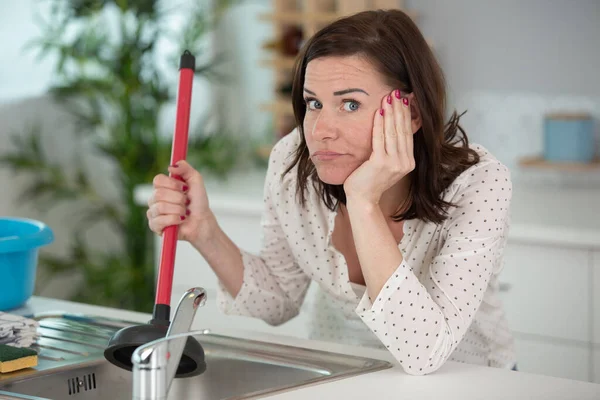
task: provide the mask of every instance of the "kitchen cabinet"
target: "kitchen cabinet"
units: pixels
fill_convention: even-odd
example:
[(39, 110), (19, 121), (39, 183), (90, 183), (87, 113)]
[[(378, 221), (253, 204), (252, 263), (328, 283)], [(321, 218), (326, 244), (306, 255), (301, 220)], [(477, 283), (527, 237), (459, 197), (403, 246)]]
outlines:
[(523, 243), (509, 239), (505, 252), (505, 266), (499, 278), (509, 289), (501, 294), (511, 329), (517, 332), (585, 342), (590, 341), (590, 279), (589, 252), (584, 249), (574, 249)]
[(587, 345), (583, 344), (566, 344), (541, 340), (538, 338), (524, 338), (516, 334), (515, 341), (518, 364), (518, 371), (534, 373), (557, 377), (586, 381), (590, 380), (590, 372), (591, 354)]
[(506, 290), (501, 293), (509, 324), (515, 335), (519, 370), (559, 377), (593, 381), (595, 370), (600, 369), (600, 361), (592, 352), (594, 337), (598, 337), (597, 327), (600, 327), (600, 318), (597, 297), (594, 304), (593, 298), (598, 296), (600, 267), (593, 264), (594, 250), (585, 247), (547, 245), (522, 239), (509, 238), (505, 252), (504, 269), (499, 277)]
[[(594, 321), (593, 330), (593, 342), (596, 347), (600, 348), (600, 251), (596, 251), (591, 253), (591, 258), (593, 282), (593, 286), (592, 295), (593, 299), (592, 306), (592, 313)], [(600, 361), (599, 359), (598, 370), (600, 374)]]
[(592, 292), (593, 300), (592, 304), (593, 310), (592, 314), (594, 321), (593, 332), (594, 330), (593, 341), (593, 381), (600, 384), (600, 251), (594, 251), (591, 256), (591, 260), (593, 268), (593, 288)]
[(600, 346), (596, 346), (594, 349), (593, 354), (593, 382), (600, 384)]
[(593, 337), (592, 327), (600, 325), (600, 317), (595, 315), (592, 297), (595, 292), (592, 282), (600, 270), (597, 266), (592, 265), (592, 250), (568, 246), (546, 245), (513, 238), (509, 238), (505, 252), (504, 269), (499, 277), (505, 289), (500, 295), (505, 307), (509, 324), (514, 333), (519, 369), (523, 371), (579, 380), (593, 380), (593, 370), (600, 367), (600, 360), (595, 360), (591, 350)]

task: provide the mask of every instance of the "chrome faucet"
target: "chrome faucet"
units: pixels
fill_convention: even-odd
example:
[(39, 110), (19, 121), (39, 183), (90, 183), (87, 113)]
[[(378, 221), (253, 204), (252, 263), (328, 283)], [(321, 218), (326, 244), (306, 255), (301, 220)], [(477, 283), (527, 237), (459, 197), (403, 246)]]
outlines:
[(168, 393), (180, 362), (188, 337), (197, 334), (203, 333), (205, 331), (189, 332), (197, 309), (206, 303), (206, 293), (204, 289), (196, 287), (186, 291), (179, 302), (172, 322), (165, 337), (145, 344), (137, 348), (132, 355), (133, 371), (133, 400), (162, 400), (167, 399)]

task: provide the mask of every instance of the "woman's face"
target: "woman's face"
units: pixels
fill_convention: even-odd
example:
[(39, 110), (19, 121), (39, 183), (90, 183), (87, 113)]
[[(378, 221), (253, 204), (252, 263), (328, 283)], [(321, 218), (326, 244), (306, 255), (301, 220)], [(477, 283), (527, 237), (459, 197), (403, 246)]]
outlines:
[(316, 168), (319, 178), (325, 183), (334, 185), (343, 184), (347, 177), (371, 156), (372, 148), (372, 131), (374, 116), (381, 106), (383, 98), (394, 89), (386, 85), (378, 71), (365, 59), (359, 56), (350, 56), (346, 57), (326, 57), (315, 59), (309, 62), (306, 69), (303, 95), (306, 103), (306, 113), (303, 124), (304, 133), (310, 156)]

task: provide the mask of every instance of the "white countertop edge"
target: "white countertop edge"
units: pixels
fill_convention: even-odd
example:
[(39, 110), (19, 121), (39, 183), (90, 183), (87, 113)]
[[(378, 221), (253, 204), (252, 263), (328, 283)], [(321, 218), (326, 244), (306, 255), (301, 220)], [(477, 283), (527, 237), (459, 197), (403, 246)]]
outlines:
[[(575, 398), (583, 400), (600, 399), (600, 385), (592, 383), (473, 365), (448, 361), (436, 372), (426, 376), (412, 376), (405, 373), (388, 352), (371, 348), (348, 346), (330, 342), (322, 342), (260, 332), (226, 329), (211, 329), (201, 318), (197, 318), (191, 328), (197, 330), (208, 328), (214, 333), (262, 341), (386, 360), (394, 364), (393, 368), (321, 384), (309, 386), (268, 397), (279, 400), (303, 400), (307, 398), (330, 399), (336, 398), (357, 399), (373, 398), (379, 400), (405, 398), (425, 399), (442, 397), (447, 400), (470, 399), (556, 399)], [(141, 323), (147, 322), (150, 318), (148, 314), (33, 296), (25, 306), (11, 313), (26, 315), (33, 313), (59, 311), (109, 317)]]
[(586, 249), (591, 250), (600, 249), (600, 230), (594, 230), (582, 228), (581, 229), (565, 228), (532, 224), (513, 223), (510, 227), (508, 237), (509, 241), (515, 241), (550, 246), (554, 245)]

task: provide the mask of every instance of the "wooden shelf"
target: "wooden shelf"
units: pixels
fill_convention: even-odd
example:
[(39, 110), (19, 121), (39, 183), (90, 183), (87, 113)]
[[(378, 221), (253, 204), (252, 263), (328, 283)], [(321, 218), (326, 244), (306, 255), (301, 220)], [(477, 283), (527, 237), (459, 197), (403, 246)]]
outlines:
[[(286, 11), (284, 12), (264, 13), (259, 15), (259, 19), (263, 21), (283, 23), (295, 23), (300, 25), (308, 22), (311, 23), (329, 23), (345, 16), (337, 12), (315, 12), (311, 13), (296, 11)], [(404, 10), (409, 17), (414, 20), (418, 17), (418, 13)]]
[(291, 99), (278, 99), (273, 102), (261, 105), (261, 110), (271, 112), (277, 115), (288, 115), (293, 116), (293, 109)]
[(328, 23), (341, 17), (338, 13), (329, 12), (308, 13), (291, 11), (290, 12), (286, 12), (264, 13), (259, 15), (259, 19), (266, 22), (295, 23), (300, 25), (309, 22), (319, 22)]
[(519, 166), (527, 168), (534, 168), (552, 170), (558, 170), (568, 172), (590, 172), (600, 169), (600, 159), (596, 159), (589, 163), (565, 162), (553, 162), (545, 160), (541, 157), (524, 157), (519, 162)]
[(285, 70), (289, 70), (293, 69), (296, 59), (295, 57), (276, 55), (272, 58), (268, 59), (264, 59), (260, 61), (260, 65), (277, 69)]
[(273, 147), (273, 145), (262, 145), (264, 146), (257, 147), (255, 150), (255, 155), (265, 162), (269, 161), (268, 160)]

